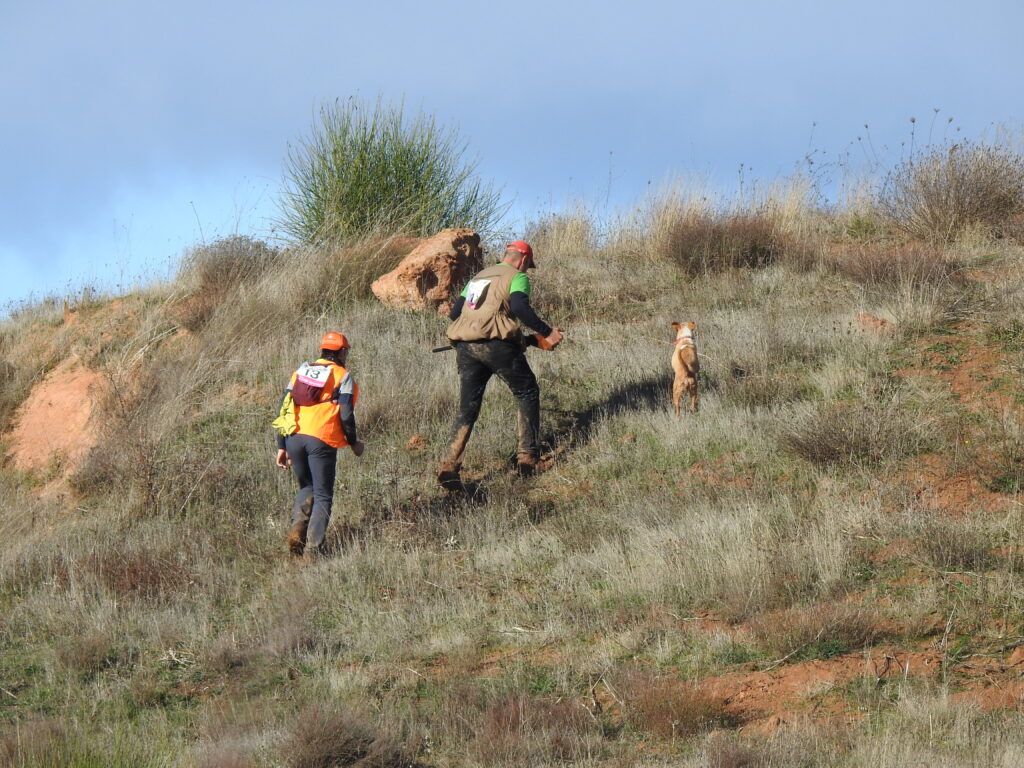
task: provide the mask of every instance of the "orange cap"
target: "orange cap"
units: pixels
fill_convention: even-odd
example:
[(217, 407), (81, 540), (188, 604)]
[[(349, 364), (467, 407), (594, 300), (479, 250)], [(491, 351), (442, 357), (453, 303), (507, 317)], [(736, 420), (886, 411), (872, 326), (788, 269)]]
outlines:
[(335, 350), (346, 349), (351, 347), (346, 337), (340, 332), (331, 331), (324, 334), (320, 344), (321, 349)]

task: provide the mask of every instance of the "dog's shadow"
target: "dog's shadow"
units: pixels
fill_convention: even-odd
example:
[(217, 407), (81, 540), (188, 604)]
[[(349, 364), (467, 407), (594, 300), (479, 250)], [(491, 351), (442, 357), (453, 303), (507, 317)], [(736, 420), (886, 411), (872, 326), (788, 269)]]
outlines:
[(648, 410), (655, 410), (670, 404), (673, 378), (672, 374), (663, 374), (616, 387), (607, 398), (582, 410), (556, 412), (554, 430), (546, 433), (541, 441), (548, 449), (550, 459), (563, 456), (589, 443), (599, 421), (625, 412)]

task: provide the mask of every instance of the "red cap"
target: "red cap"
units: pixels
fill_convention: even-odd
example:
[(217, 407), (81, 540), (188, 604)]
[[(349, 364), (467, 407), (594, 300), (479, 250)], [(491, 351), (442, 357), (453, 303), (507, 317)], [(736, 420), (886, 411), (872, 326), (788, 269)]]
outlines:
[(533, 252), (531, 246), (524, 241), (518, 240), (509, 243), (506, 247), (506, 250), (514, 250), (533, 259)]
[(511, 250), (515, 251), (526, 256), (525, 269), (535, 268), (536, 266), (533, 255), (533, 251), (530, 245), (524, 241), (518, 240), (510, 243), (506, 246), (506, 251)]
[(346, 349), (350, 348), (350, 344), (344, 334), (337, 332), (331, 331), (324, 334), (320, 344), (321, 349), (335, 350)]

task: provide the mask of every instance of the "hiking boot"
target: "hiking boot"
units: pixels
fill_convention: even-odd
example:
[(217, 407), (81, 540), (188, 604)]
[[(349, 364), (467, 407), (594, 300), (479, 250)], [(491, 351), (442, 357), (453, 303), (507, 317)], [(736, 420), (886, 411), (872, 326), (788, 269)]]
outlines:
[(539, 460), (535, 457), (525, 454), (519, 454), (517, 457), (516, 471), (522, 477), (531, 477), (539, 472)]
[(302, 564), (307, 565), (314, 564), (320, 562), (323, 557), (321, 550), (317, 547), (306, 547), (302, 555)]
[(463, 484), (461, 480), (460, 469), (458, 465), (447, 462), (442, 463), (437, 476), (438, 483), (447, 491), (454, 492), (464, 490)]
[(299, 521), (292, 526), (288, 533), (286, 541), (287, 546), (292, 555), (298, 556), (302, 555), (306, 542), (306, 536), (308, 521)]
[(462, 491), (464, 488), (461, 478), (460, 473), (456, 471), (446, 470), (441, 470), (437, 476), (438, 482), (445, 491), (454, 492)]

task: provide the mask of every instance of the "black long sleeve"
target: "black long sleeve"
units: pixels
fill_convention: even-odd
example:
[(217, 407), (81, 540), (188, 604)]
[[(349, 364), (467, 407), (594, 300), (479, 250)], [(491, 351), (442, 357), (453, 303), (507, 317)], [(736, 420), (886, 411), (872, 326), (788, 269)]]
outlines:
[(521, 322), (528, 327), (546, 337), (551, 334), (552, 328), (537, 316), (530, 304), (529, 296), (523, 292), (517, 291), (510, 294), (510, 305), (511, 313)]
[(457, 320), (460, 316), (465, 303), (465, 296), (459, 296), (449, 313), (449, 319), (453, 321)]
[(338, 401), (339, 409), (339, 420), (347, 442), (351, 446), (357, 442), (356, 421), (355, 422), (353, 395), (348, 393), (339, 395)]

